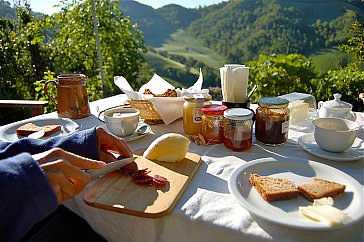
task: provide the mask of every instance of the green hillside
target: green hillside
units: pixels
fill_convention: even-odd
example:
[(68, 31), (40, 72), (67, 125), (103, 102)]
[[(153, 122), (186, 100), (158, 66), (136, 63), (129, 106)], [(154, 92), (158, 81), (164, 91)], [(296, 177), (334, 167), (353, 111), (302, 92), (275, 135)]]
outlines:
[(314, 67), (316, 71), (319, 75), (323, 75), (327, 73), (327, 71), (331, 70), (335, 70), (339, 69), (341, 65), (345, 64), (351, 61), (351, 57), (348, 54), (341, 52), (336, 48), (325, 48), (319, 50), (308, 53), (307, 52), (307, 57), (311, 60)]
[[(145, 53), (144, 56), (148, 63), (152, 68), (154, 72), (169, 82), (173, 85), (177, 87), (187, 87), (193, 84), (197, 80), (199, 72), (198, 70), (194, 68), (189, 71), (191, 72), (186, 72), (186, 66), (178, 62), (177, 62), (151, 51), (148, 51), (148, 53)], [(176, 79), (170, 79), (171, 73), (172, 71), (175, 77), (175, 73), (180, 73), (180, 77)]]
[(168, 53), (183, 56), (187, 58), (192, 58), (202, 62), (209, 66), (217, 69), (226, 63), (223, 57), (211, 49), (204, 46), (187, 32), (181, 29), (171, 35), (160, 48), (154, 48), (158, 51), (167, 51)]
[(364, 15), (363, 16), (363, 11), (360, 7), (360, 1), (342, 1), (322, 0), (318, 1), (318, 0), (305, 1), (299, 0), (278, 0), (280, 5), (286, 7), (291, 7), (295, 8), (304, 14), (305, 18), (304, 19), (305, 23), (310, 24), (314, 22), (319, 19), (323, 21), (330, 21), (342, 15), (345, 11), (350, 9), (355, 11), (360, 14), (360, 18), (363, 19)]

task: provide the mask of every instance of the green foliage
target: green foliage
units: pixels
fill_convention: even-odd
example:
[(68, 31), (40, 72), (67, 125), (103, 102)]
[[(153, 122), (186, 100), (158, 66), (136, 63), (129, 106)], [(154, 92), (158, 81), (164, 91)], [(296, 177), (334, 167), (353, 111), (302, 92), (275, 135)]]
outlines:
[(51, 66), (50, 60), (48, 57), (49, 53), (49, 49), (41, 44), (42, 39), (42, 31), (40, 27), (35, 21), (28, 8), (18, 8), (17, 11), (18, 20), (16, 22), (8, 19), (0, 19), (0, 83), (2, 87), (0, 91), (0, 98), (15, 99), (33, 99), (35, 94), (34, 87), (34, 82), (41, 79), (43, 75), (43, 72)]
[(364, 111), (363, 102), (359, 98), (359, 94), (363, 92), (364, 82), (364, 73), (362, 69), (364, 62), (364, 32), (363, 25), (357, 19), (350, 28), (352, 30), (350, 39), (349, 39), (347, 44), (340, 45), (339, 49), (351, 55), (354, 61), (340, 70), (328, 71), (327, 75), (321, 81), (318, 86), (316, 95), (318, 100), (323, 100), (332, 99), (332, 95), (336, 93), (342, 94), (342, 100), (343, 100), (352, 104), (355, 111)]
[(340, 50), (345, 52), (351, 54), (355, 61), (353, 64), (356, 68), (360, 68), (364, 63), (364, 29), (362, 24), (357, 20), (351, 25), (350, 29), (352, 30), (353, 36), (349, 39), (347, 44), (344, 44), (340, 45)]
[[(45, 95), (44, 90), (44, 86), (46, 81), (56, 80), (55, 73), (50, 71), (48, 71), (44, 73), (44, 77), (43, 80), (39, 81), (37, 81), (34, 83), (36, 94), (36, 99), (38, 100), (45, 101), (49, 101), (47, 106), (46, 107), (46, 112), (51, 112), (56, 111), (56, 107), (54, 103), (50, 101), (50, 99)], [(57, 96), (57, 91), (56, 86), (52, 85), (48, 85), (48, 93), (54, 98), (58, 97)]]
[(363, 92), (364, 82), (364, 72), (349, 67), (339, 70), (333, 71), (329, 71), (325, 77), (318, 82), (317, 90), (314, 95), (318, 101), (322, 100), (324, 101), (333, 99), (333, 94), (338, 93), (342, 94), (341, 100), (351, 103), (353, 106), (353, 110), (358, 111), (364, 111), (362, 100), (359, 99), (359, 94)]
[(298, 54), (291, 54), (287, 55), (279, 54), (270, 56), (260, 55), (258, 61), (253, 61), (246, 63), (250, 67), (249, 78), (249, 88), (250, 90), (255, 83), (259, 86), (253, 97), (253, 101), (257, 101), (259, 98), (269, 96), (277, 96), (293, 92), (297, 92), (312, 93), (314, 89), (314, 84), (310, 81), (316, 77), (316, 75), (313, 70), (311, 63), (306, 57)]

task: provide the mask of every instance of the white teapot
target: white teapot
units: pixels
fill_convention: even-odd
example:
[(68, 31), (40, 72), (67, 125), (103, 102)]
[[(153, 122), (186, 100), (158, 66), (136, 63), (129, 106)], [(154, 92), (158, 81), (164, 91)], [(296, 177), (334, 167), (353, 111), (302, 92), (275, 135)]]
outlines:
[(349, 103), (340, 100), (340, 99), (342, 95), (337, 93), (335, 94), (334, 95), (334, 100), (327, 101), (325, 102), (320, 101), (318, 104), (318, 114), (320, 118), (331, 117), (346, 119), (353, 121), (357, 120), (356, 119), (356, 114), (350, 110), (352, 110), (352, 105)]

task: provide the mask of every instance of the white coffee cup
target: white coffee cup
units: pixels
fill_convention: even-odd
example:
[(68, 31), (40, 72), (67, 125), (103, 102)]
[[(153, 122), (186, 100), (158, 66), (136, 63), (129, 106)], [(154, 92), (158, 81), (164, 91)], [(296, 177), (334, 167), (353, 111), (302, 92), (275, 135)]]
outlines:
[(347, 150), (351, 147), (355, 140), (359, 131), (360, 125), (354, 122), (347, 119), (335, 118), (321, 118), (313, 120), (314, 130), (314, 136), (315, 140), (319, 147), (326, 151), (333, 152), (343, 152)]
[(127, 136), (133, 134), (137, 127), (139, 120), (140, 111), (138, 109), (117, 107), (118, 108), (113, 108), (105, 111), (104, 114), (104, 119), (108, 130), (115, 135), (120, 136)]

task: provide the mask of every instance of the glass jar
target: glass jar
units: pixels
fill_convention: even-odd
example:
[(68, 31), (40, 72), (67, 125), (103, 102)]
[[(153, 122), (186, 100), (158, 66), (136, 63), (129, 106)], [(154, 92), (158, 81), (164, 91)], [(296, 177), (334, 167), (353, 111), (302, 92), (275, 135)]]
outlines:
[(286, 142), (288, 138), (289, 120), (289, 111), (288, 107), (289, 101), (285, 99), (272, 97), (267, 97), (265, 98), (261, 98), (258, 102), (259, 106), (256, 111), (255, 132), (256, 139), (260, 142), (265, 144), (274, 146), (282, 144)]
[(234, 151), (241, 151), (249, 149), (252, 145), (252, 135), (253, 121), (252, 119), (254, 115), (252, 111), (248, 109), (236, 108), (225, 110), (224, 115), (225, 119), (224, 120), (224, 136), (223, 140), (225, 147), (226, 147)]
[(205, 139), (206, 142), (210, 144), (215, 144), (222, 143), (223, 141), (223, 121), (224, 117), (223, 115), (225, 110), (227, 110), (227, 107), (223, 105), (213, 104), (212, 105), (204, 106), (201, 108), (202, 116), (201, 133)]
[(187, 135), (195, 135), (200, 133), (201, 132), (201, 128), (202, 116), (201, 109), (203, 106), (210, 105), (211, 95), (207, 94), (189, 94), (184, 97), (185, 100), (183, 108), (183, 124), (184, 130)]

